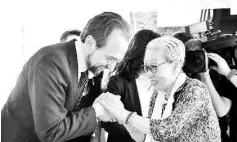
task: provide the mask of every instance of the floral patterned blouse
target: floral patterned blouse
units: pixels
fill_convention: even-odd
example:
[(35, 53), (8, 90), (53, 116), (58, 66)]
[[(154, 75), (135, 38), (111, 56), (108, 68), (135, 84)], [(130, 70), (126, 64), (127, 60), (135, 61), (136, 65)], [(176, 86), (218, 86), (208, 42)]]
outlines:
[[(220, 130), (217, 116), (213, 107), (211, 99), (206, 86), (201, 82), (197, 80), (193, 79), (187, 77), (184, 84), (178, 89), (174, 95), (175, 102), (173, 104), (173, 110), (170, 116), (164, 119), (150, 119), (150, 126), (151, 134), (154, 140), (164, 142), (162, 141), (187, 142), (221, 142)], [(150, 103), (149, 110), (149, 115), (153, 114), (153, 109), (155, 104), (156, 96), (152, 96)]]

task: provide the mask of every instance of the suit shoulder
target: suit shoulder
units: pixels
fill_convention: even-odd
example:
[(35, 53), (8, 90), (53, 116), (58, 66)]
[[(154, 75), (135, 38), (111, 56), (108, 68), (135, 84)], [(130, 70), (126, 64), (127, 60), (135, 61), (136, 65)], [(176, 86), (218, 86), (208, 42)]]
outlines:
[(121, 78), (123, 77), (118, 74), (115, 75), (110, 77), (107, 87), (107, 91), (108, 91), (115, 94), (120, 94), (120, 95), (124, 93), (123, 91), (125, 90), (125, 87), (127, 84), (125, 80), (126, 79)]
[(111, 76), (109, 80), (109, 82), (113, 82), (118, 84), (122, 84), (125, 83), (126, 79), (125, 81), (125, 77), (124, 79), (120, 74), (116, 74), (116, 75)]
[(43, 62), (51, 63), (53, 62), (57, 63), (61, 63), (66, 57), (67, 59), (67, 56), (64, 45), (63, 43), (59, 43), (51, 45), (50, 45), (42, 48), (35, 53), (29, 60), (30, 63), (33, 64), (37, 65)]
[(26, 63), (23, 68), (23, 70), (26, 74), (24, 75), (28, 76), (33, 72), (38, 69), (40, 68), (46, 70), (52, 69), (53, 70), (57, 68), (58, 69), (65, 69), (68, 65), (67, 54), (66, 50), (66, 46), (62, 43), (57, 43), (59, 44), (50, 45), (42, 48), (35, 53)]

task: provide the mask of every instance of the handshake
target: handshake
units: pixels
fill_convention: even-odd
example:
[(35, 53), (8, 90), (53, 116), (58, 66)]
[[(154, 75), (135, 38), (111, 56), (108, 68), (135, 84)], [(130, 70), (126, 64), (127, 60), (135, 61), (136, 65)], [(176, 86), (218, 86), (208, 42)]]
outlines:
[(128, 116), (129, 112), (126, 110), (125, 109), (123, 104), (120, 99), (121, 97), (108, 92), (106, 93), (102, 93), (94, 102), (92, 106), (95, 110), (96, 116), (100, 121), (109, 122), (119, 122), (120, 124), (125, 123), (126, 117)]

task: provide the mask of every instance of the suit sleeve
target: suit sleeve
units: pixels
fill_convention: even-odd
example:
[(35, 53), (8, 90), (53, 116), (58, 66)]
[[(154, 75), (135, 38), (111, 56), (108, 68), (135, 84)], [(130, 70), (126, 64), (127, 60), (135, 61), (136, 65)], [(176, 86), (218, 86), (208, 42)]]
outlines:
[[(130, 135), (129, 133), (123, 125), (116, 122), (104, 122), (103, 121), (102, 126), (109, 134), (112, 138), (117, 140), (120, 141), (129, 142), (127, 141), (133, 142), (133, 140)], [(123, 82), (119, 80), (118, 79), (118, 78), (114, 76), (112, 77), (111, 77), (107, 86), (107, 91), (115, 95), (122, 95), (123, 90)]]
[(28, 84), (29, 91), (32, 108), (34, 123), (34, 128), (38, 137), (41, 141), (52, 142), (57, 142), (66, 141), (83, 135), (94, 131), (96, 127), (96, 118), (94, 109), (91, 107), (85, 108), (73, 113), (67, 111), (64, 106), (67, 95), (67, 88), (70, 84), (69, 70), (66, 63), (61, 59), (58, 56), (45, 58), (32, 67), (28, 74), (29, 79)]

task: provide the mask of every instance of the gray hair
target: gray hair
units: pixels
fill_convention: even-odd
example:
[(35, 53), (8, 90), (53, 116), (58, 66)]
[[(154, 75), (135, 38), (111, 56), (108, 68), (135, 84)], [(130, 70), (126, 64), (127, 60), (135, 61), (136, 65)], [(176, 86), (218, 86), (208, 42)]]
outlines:
[(174, 68), (175, 70), (177, 67), (182, 68), (185, 60), (185, 47), (182, 41), (179, 40), (173, 37), (169, 36), (165, 36), (163, 37), (157, 38), (148, 43), (147, 48), (147, 50), (151, 50), (149, 49), (155, 50), (159, 47), (158, 45), (162, 43), (162, 46), (163, 44), (165, 50), (164, 54), (165, 60), (169, 63), (175, 63)]

